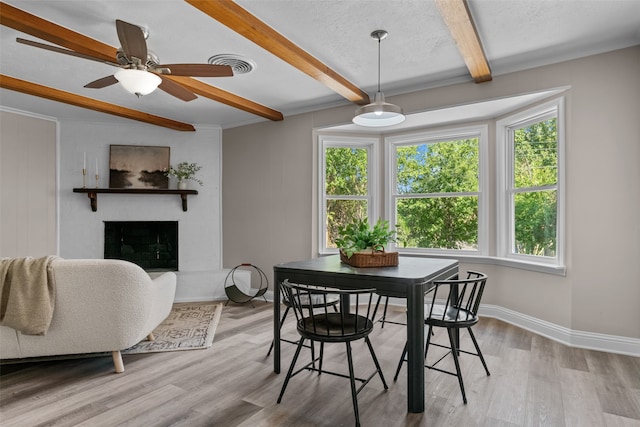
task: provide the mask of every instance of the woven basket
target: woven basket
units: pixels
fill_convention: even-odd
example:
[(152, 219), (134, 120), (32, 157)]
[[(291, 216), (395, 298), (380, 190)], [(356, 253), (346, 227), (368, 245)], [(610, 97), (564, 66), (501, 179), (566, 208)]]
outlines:
[(371, 249), (371, 251), (354, 253), (350, 258), (340, 249), (340, 257), (341, 261), (354, 267), (377, 267), (398, 266), (398, 252), (385, 252), (384, 249), (380, 251)]

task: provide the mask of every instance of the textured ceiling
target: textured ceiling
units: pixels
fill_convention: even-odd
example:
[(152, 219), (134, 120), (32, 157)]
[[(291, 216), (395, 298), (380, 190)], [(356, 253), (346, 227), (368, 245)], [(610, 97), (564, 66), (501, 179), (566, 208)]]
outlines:
[[(238, 0), (237, 3), (373, 97), (377, 83), (377, 42), (370, 38), (371, 30), (386, 29), (390, 36), (381, 43), (381, 84), (386, 96), (457, 81), (471, 81), (468, 71), (434, 3), (427, 0)], [(285, 115), (350, 103), (322, 84), (229, 29), (184, 1), (175, 0), (78, 1), (25, 1), (7, 0), (8, 4), (118, 48), (115, 18), (147, 27), (149, 31), (148, 45), (164, 63), (205, 63), (210, 56), (225, 53), (239, 54), (256, 62), (257, 67), (252, 73), (226, 78), (200, 78), (205, 82), (281, 112)], [(640, 0), (469, 0), (469, 7), (494, 76), (514, 71), (640, 44)], [(266, 119), (202, 97), (189, 103), (177, 100), (160, 90), (138, 99), (116, 85), (97, 90), (83, 88), (84, 84), (113, 73), (116, 69), (107, 65), (46, 51), (16, 43), (16, 37), (42, 41), (2, 25), (0, 29), (0, 70), (2, 74), (180, 121), (200, 125), (218, 125), (227, 128)], [(2, 106), (50, 116), (117, 122), (124, 119), (2, 89), (0, 102)]]

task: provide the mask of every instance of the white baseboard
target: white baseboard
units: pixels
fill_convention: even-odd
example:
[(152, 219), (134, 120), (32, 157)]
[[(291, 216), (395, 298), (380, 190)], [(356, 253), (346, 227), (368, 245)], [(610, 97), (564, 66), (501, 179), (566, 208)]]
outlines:
[[(640, 339), (573, 330), (499, 306), (486, 304), (481, 304), (479, 312), (480, 316), (491, 317), (512, 324), (521, 328), (571, 347), (588, 349), (632, 356), (640, 357)], [(404, 306), (405, 304), (403, 299), (390, 298), (389, 305)], [(273, 292), (269, 290), (265, 295), (268, 301), (273, 301)]]
[(640, 357), (640, 339), (573, 330), (499, 306), (482, 304), (479, 311), (480, 316), (492, 317), (501, 320), (542, 336), (572, 347), (594, 350)]
[[(174, 299), (175, 303), (206, 301), (226, 301), (225, 282), (230, 269), (223, 269), (219, 270), (195, 271), (181, 271), (177, 272), (177, 280), (176, 293)], [(249, 271), (237, 271), (234, 277), (236, 286), (240, 289), (246, 292), (250, 291), (251, 275)]]

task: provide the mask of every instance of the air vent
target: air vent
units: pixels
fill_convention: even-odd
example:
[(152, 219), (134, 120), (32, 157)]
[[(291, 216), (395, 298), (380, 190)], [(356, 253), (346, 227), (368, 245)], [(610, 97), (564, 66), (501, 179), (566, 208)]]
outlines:
[(231, 67), (233, 71), (234, 75), (251, 73), (256, 67), (256, 63), (253, 61), (238, 55), (232, 54), (218, 54), (220, 55), (215, 55), (209, 58), (208, 63), (215, 65), (227, 65)]

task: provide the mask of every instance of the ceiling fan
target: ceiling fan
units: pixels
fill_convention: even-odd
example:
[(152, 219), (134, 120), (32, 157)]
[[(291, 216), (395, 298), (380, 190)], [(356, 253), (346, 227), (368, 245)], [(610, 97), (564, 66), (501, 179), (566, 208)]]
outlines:
[(17, 42), (55, 52), (99, 62), (122, 68), (112, 75), (101, 78), (85, 85), (86, 88), (102, 88), (119, 83), (129, 92), (139, 97), (150, 93), (158, 88), (173, 96), (185, 101), (190, 101), (197, 98), (195, 94), (180, 84), (168, 79), (165, 75), (197, 77), (224, 77), (233, 76), (232, 68), (227, 65), (201, 64), (160, 64), (157, 56), (147, 49), (145, 34), (141, 27), (121, 20), (116, 20), (116, 28), (121, 47), (118, 51), (113, 61), (106, 61), (102, 59), (70, 50), (20, 38), (16, 38)]

